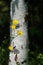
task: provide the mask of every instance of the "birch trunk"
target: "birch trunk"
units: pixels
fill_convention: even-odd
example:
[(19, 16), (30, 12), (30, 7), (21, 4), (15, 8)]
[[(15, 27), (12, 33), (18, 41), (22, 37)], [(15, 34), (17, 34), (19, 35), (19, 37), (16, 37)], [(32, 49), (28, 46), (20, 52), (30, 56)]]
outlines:
[[(19, 54), (14, 54), (14, 52), (10, 52), (9, 55), (9, 59), (12, 61), (8, 63), (10, 64), (8, 65), (28, 65), (26, 64), (27, 62), (27, 58), (26, 60), (27, 56), (27, 48), (26, 50), (27, 42), (28, 35), (27, 32), (27, 24), (25, 23), (25, 19), (24, 19), (26, 12), (26, 6), (24, 2), (24, 0), (12, 0), (11, 3), (11, 8), (10, 6), (11, 10), (10, 12), (11, 18), (11, 20), (14, 20), (15, 19), (19, 21), (19, 25), (21, 25), (18, 29), (12, 30), (10, 28), (10, 36), (15, 36), (17, 31), (18, 30), (22, 30), (23, 32), (23, 36), (19, 36), (15, 38), (12, 39), (11, 37), (11, 41), (12, 40), (10, 44), (12, 45), (10, 46), (14, 46), (12, 47), (16, 46), (16, 49), (19, 50)], [(10, 23), (10, 25), (11, 25), (11, 24)]]

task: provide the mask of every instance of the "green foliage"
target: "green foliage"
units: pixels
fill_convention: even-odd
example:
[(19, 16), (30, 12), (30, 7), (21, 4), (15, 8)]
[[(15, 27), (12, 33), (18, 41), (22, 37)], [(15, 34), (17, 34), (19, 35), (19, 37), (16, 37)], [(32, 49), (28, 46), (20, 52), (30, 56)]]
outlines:
[(18, 62), (15, 63), (18, 65), (20, 65), (20, 63)]
[(29, 60), (28, 64), (31, 65), (43, 65), (43, 54), (31, 51), (29, 53)]
[(8, 56), (9, 54), (8, 49), (5, 49), (0, 47), (0, 64), (4, 65), (5, 62), (6, 64), (7, 65), (7, 63), (6, 63), (8, 60)]
[(9, 2), (10, 0), (7, 2), (7, 0), (6, 1), (4, 0), (0, 0), (0, 65), (8, 65), (9, 52), (8, 48), (9, 42), (10, 41), (9, 38), (9, 24), (10, 20), (9, 13), (9, 7), (10, 3)]
[(28, 54), (28, 58), (29, 56), (28, 61), (29, 59), (28, 65), (43, 65), (43, 11), (42, 13), (43, 9), (42, 11), (43, 3), (43, 1), (42, 0), (38, 1), (40, 0), (31, 0), (33, 1), (29, 0), (29, 1), (28, 5), (29, 3), (28, 7), (29, 5), (29, 10), (30, 18), (28, 19), (30, 19), (29, 23), (30, 22), (29, 32), (30, 31), (29, 37), (30, 35), (29, 39), (30, 43), (29, 46), (30, 50)]
[(9, 1), (5, 0), (7, 1), (0, 0), (0, 11), (3, 12), (4, 12), (4, 13), (9, 11), (9, 7), (10, 3), (9, 4), (10, 0)]

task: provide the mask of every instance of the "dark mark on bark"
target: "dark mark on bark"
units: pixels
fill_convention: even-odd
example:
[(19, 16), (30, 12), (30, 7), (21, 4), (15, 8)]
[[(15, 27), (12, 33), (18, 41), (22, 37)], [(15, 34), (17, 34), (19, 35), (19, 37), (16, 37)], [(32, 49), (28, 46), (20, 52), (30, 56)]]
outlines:
[(17, 54), (16, 53), (15, 58), (16, 63), (18, 58)]

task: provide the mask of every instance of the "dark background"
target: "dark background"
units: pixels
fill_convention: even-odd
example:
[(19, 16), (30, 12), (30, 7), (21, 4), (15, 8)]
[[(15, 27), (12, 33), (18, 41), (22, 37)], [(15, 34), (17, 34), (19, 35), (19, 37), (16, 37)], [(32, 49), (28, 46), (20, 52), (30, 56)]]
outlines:
[(0, 0), (0, 65), (8, 65), (9, 52), (8, 47), (10, 43), (10, 28), (9, 30), (10, 22), (10, 0)]
[(43, 0), (25, 0), (26, 4), (27, 2), (28, 12), (28, 30), (29, 42), (28, 46), (29, 50), (28, 55), (28, 64), (31, 65), (43, 65)]

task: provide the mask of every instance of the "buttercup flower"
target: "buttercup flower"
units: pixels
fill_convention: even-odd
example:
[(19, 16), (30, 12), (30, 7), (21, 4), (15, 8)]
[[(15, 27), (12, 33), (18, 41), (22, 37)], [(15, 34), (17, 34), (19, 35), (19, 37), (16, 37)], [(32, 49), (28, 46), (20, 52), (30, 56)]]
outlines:
[(20, 30), (18, 30), (17, 33), (17, 35), (23, 35), (23, 32)]
[(10, 46), (7, 48), (11, 51), (14, 49), (12, 48), (14, 47)]
[(16, 27), (15, 25), (11, 25), (10, 27), (13, 31)]
[(12, 24), (17, 25), (18, 24), (18, 20), (12, 20)]

